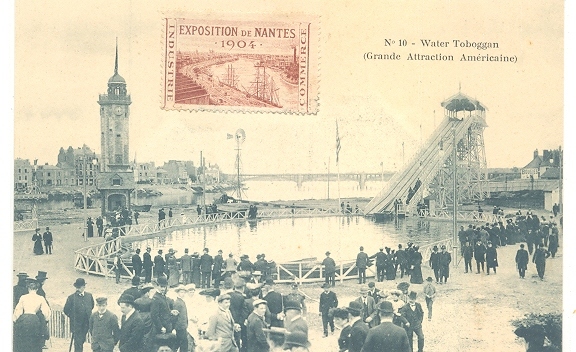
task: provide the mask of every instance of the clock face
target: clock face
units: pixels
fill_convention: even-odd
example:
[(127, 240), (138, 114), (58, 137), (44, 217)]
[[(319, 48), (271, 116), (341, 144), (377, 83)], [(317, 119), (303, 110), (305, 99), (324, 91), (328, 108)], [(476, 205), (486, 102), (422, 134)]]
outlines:
[(124, 112), (124, 108), (122, 106), (118, 106), (114, 108), (114, 113), (117, 115), (122, 115)]

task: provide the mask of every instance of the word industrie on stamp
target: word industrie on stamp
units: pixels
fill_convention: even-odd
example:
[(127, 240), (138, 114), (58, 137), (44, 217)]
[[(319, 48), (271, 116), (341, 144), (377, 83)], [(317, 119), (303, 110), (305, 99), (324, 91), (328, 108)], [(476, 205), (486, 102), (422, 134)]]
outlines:
[(272, 112), (314, 114), (318, 108), (318, 26), (314, 21), (304, 21), (210, 20), (175, 18), (165, 18), (165, 31), (163, 47), (162, 106), (163, 110), (190, 110)]

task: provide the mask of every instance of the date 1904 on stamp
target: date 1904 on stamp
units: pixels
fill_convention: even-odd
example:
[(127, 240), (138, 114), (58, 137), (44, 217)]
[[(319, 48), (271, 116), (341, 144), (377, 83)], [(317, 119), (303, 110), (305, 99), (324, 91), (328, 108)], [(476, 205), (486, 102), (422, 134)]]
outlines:
[(313, 22), (288, 21), (284, 22), (260, 21), (201, 20), (177, 18), (165, 18), (162, 89), (162, 108), (166, 110), (194, 110), (274, 112), (312, 114), (317, 113), (318, 103), (318, 36), (317, 25)]

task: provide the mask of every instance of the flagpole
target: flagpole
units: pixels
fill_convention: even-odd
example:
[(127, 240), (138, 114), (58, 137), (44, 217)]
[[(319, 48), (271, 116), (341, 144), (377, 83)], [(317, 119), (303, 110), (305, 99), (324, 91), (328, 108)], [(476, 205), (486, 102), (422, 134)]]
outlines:
[(342, 210), (341, 208), (340, 187), (340, 181), (339, 160), (339, 154), (341, 147), (341, 146), (338, 127), (338, 122), (336, 118), (336, 155), (337, 175), (337, 181), (338, 201), (338, 209)]
[(327, 197), (329, 201), (330, 197), (330, 157), (329, 155), (328, 166), (328, 171), (327, 186), (328, 186), (327, 193)]

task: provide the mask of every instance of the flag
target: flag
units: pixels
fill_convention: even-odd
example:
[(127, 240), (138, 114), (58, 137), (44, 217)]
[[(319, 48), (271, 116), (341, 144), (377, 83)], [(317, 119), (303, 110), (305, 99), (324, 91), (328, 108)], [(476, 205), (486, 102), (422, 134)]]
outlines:
[(228, 133), (227, 135), (227, 139), (232, 139), (234, 136), (233, 135)]
[(341, 144), (339, 135), (338, 124), (337, 119), (336, 121), (336, 162), (338, 165), (339, 159), (339, 153), (341, 148)]

